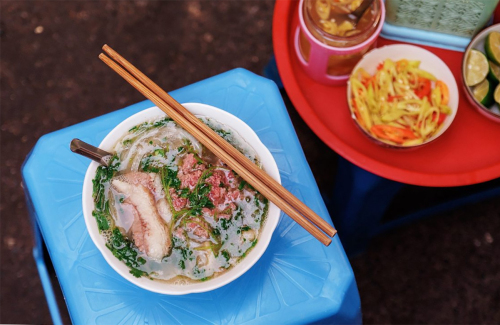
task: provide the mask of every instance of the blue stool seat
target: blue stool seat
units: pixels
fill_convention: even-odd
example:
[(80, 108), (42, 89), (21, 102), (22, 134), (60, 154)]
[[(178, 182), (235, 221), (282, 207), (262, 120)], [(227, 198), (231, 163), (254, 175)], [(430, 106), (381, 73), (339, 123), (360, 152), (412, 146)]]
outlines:
[[(97, 146), (107, 133), (125, 118), (152, 105), (148, 100), (134, 105), (46, 135), (41, 138), (28, 156), (22, 169), (24, 187), (35, 231), (36, 245), (34, 252), (54, 322), (59, 325), (61, 321), (40, 251), (45, 243), (64, 295), (71, 320), (76, 324), (158, 324), (162, 323), (199, 324), (237, 324), (241, 323), (264, 324), (301, 323), (361, 323), (360, 300), (353, 272), (338, 237), (334, 237), (331, 246), (325, 247), (283, 213), (267, 251), (249, 271), (232, 283), (211, 292), (181, 296), (168, 296), (150, 292), (135, 286), (122, 278), (106, 262), (89, 237), (82, 215), (81, 196), (83, 179), (90, 161), (69, 151), (69, 143), (75, 137)], [(236, 69), (169, 93), (179, 102), (198, 102), (213, 105), (236, 115), (252, 127), (276, 159), (284, 186), (326, 220), (331, 221), (284, 105), (278, 89), (273, 82), (242, 69)]]

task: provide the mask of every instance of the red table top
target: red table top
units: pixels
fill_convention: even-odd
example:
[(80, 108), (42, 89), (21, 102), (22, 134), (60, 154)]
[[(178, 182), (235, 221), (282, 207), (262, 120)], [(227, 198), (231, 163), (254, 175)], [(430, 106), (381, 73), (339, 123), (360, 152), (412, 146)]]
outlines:
[[(356, 127), (350, 115), (347, 102), (346, 86), (335, 87), (318, 84), (306, 75), (299, 63), (293, 47), (293, 32), (298, 24), (298, 1), (282, 1), (278, 0), (275, 5), (273, 21), (273, 44), (279, 73), (288, 95), (300, 115), (321, 140), (340, 155), (354, 164), (370, 172), (385, 178), (408, 184), (427, 186), (444, 187), (467, 185), (483, 182), (500, 177), (500, 124), (489, 120), (474, 109), (469, 103), (461, 86), (461, 64), (463, 53), (431, 47), (421, 46), (440, 57), (448, 65), (455, 77), (459, 90), (459, 107), (455, 120), (446, 132), (437, 140), (417, 149), (400, 150), (381, 147), (370, 140)], [(379, 37), (378, 46), (397, 43)]]

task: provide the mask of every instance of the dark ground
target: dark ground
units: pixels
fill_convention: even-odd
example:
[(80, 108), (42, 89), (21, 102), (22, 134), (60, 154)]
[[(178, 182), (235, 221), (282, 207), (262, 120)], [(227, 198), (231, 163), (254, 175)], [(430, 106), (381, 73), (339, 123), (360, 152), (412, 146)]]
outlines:
[[(1, 109), (1, 276), (0, 323), (51, 323), (50, 317), (32, 254), (33, 241), (22, 189), (20, 167), (25, 157), (41, 135), (97, 116), (142, 100), (141, 95), (120, 79), (96, 58), (103, 43), (110, 44), (168, 91), (175, 89), (240, 66), (260, 75), (272, 54), (271, 27), (274, 1), (26, 1), (0, 1)], [(417, 222), (378, 237), (364, 254), (351, 259), (362, 302), (364, 323), (392, 323), (485, 324), (500, 323), (500, 204), (497, 198)], [(289, 111), (320, 189), (327, 193), (333, 184), (336, 154), (327, 148), (303, 122), (290, 104)], [(389, 216), (405, 212), (405, 201), (430, 199), (447, 191), (410, 187), (399, 196), (400, 204), (390, 207)], [(65, 313), (63, 319), (70, 322)]]

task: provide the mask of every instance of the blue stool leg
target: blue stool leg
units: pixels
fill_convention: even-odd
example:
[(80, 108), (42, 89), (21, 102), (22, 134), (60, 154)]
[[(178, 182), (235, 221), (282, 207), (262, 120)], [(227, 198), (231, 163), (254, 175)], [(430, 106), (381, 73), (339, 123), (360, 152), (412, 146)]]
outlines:
[[(35, 261), (49, 309), (53, 323), (56, 325), (61, 325), (63, 324), (54, 292), (43, 254), (44, 246), (43, 239), (36, 221), (35, 212), (34, 208), (29, 195), (25, 189), (25, 195), (34, 237), (35, 244), (33, 250), (33, 256)], [(23, 189), (27, 188), (23, 182)]]
[(365, 250), (374, 231), (379, 225), (382, 218), (393, 198), (401, 188), (403, 184), (383, 178), (368, 172), (352, 164), (343, 158), (339, 157), (337, 176), (334, 189), (333, 198), (329, 207), (331, 215), (345, 250), (347, 254), (352, 256)]
[(33, 249), (33, 256), (35, 260), (37, 268), (45, 295), (53, 323), (55, 325), (61, 325), (63, 324), (55, 296), (45, 262), (43, 255), (39, 247), (35, 246)]
[(280, 77), (275, 58), (275, 56), (273, 55), (264, 69), (263, 73), (264, 77), (265, 77), (275, 82), (279, 89), (282, 90), (284, 87)]

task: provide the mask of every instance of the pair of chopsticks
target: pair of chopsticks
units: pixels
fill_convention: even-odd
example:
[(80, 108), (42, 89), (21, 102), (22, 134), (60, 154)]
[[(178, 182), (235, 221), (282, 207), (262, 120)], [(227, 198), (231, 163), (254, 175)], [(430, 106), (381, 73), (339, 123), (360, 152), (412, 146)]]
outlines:
[(192, 135), (233, 170), (269, 200), (277, 206), (322, 243), (327, 246), (331, 243), (331, 238), (336, 234), (336, 230), (329, 224), (282, 186), (201, 121), (119, 54), (107, 45), (103, 45), (103, 51), (110, 56), (100, 53), (99, 58), (163, 111), (179, 125)]

